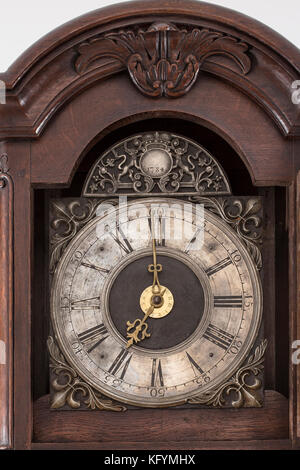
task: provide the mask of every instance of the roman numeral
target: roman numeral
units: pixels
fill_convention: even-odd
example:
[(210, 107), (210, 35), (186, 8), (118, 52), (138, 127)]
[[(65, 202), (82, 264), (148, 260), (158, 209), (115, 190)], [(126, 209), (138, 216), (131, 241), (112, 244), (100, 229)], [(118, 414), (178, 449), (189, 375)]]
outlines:
[(225, 259), (207, 269), (206, 272), (207, 275), (210, 276), (225, 268), (227, 266), (233, 263), (229, 257)]
[(115, 234), (112, 232), (113, 231), (109, 232), (111, 236), (114, 240), (119, 246), (126, 254), (129, 254), (134, 251), (132, 247), (121, 228), (117, 224), (116, 226), (116, 234)]
[(153, 359), (152, 366), (151, 383), (151, 387), (161, 386), (162, 387), (164, 386), (162, 370), (161, 363), (161, 361), (156, 359)]
[(242, 308), (243, 304), (242, 299), (243, 301), (242, 296), (215, 296), (214, 299), (214, 307), (223, 308)]
[(198, 236), (201, 231), (203, 231), (203, 228), (201, 227), (202, 228), (198, 228), (192, 238), (188, 243), (186, 246), (185, 250), (184, 251), (185, 253), (189, 253), (190, 249), (191, 249), (191, 245), (196, 241)]
[(155, 233), (155, 225), (157, 224), (153, 224), (152, 216), (148, 217), (148, 222), (151, 235), (151, 241), (154, 236), (157, 246), (165, 246), (166, 244), (166, 218), (161, 215), (159, 215), (158, 220), (158, 234)]
[(81, 343), (86, 344), (93, 343), (86, 352), (90, 353), (110, 335), (108, 335), (108, 331), (107, 329), (103, 323), (101, 323), (101, 324), (91, 328), (79, 334), (78, 337), (81, 342)]
[(127, 370), (132, 357), (132, 353), (131, 355), (126, 349), (123, 349), (116, 358), (115, 360), (108, 371), (110, 374), (115, 375), (119, 372), (121, 373), (119, 379), (123, 380)]
[(157, 240), (157, 245), (160, 246), (165, 246), (166, 242), (166, 218), (160, 215), (158, 220), (159, 224), (159, 232)]
[(84, 262), (80, 264), (82, 265), (82, 266), (90, 268), (95, 270), (101, 273), (102, 274), (108, 274), (109, 272), (109, 270), (92, 264), (90, 263), (86, 263)]
[(229, 348), (234, 338), (234, 336), (219, 328), (212, 324), (209, 324), (206, 331), (203, 336), (208, 340), (223, 349), (226, 350)]
[[(96, 309), (100, 308), (100, 297), (98, 296), (96, 297), (95, 297), (84, 299), (71, 301), (71, 306), (72, 310), (87, 310)], [(94, 302), (97, 301), (99, 302)]]
[(201, 368), (190, 355), (187, 351), (186, 354), (189, 360), (195, 374), (195, 376), (199, 375), (195, 372), (195, 369), (201, 374), (205, 373), (204, 372)]

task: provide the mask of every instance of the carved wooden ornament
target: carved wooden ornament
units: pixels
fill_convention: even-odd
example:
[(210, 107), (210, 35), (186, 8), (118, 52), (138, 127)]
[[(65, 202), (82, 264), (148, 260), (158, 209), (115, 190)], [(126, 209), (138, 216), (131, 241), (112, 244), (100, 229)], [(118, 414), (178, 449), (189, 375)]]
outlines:
[(160, 23), (154, 23), (147, 31), (139, 30), (137, 34), (132, 31), (122, 31), (107, 34), (101, 37), (97, 37), (80, 45), (79, 50), (79, 55), (75, 63), (75, 69), (79, 74), (83, 74), (99, 59), (106, 57), (118, 59), (127, 68), (133, 82), (141, 92), (148, 96), (155, 97), (165, 96), (176, 98), (181, 96), (188, 92), (194, 84), (203, 63), (209, 57), (219, 55), (228, 57), (236, 63), (243, 74), (247, 74), (251, 67), (250, 59), (246, 53), (248, 46), (234, 37), (228, 36), (222, 33), (205, 29), (193, 29), (189, 31), (177, 28), (174, 24)]

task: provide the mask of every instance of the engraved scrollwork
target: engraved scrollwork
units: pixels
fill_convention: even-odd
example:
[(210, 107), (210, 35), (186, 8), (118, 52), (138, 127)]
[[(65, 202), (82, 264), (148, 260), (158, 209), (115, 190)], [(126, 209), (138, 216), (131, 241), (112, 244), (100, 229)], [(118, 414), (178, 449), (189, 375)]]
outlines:
[(101, 197), (109, 195), (118, 191), (125, 195), (137, 194), (166, 195), (190, 195), (194, 194), (205, 195), (221, 195), (230, 194), (230, 187), (229, 182), (222, 168), (212, 155), (197, 143), (179, 135), (166, 132), (154, 132), (136, 135), (116, 144), (98, 158), (90, 172), (84, 185), (83, 196), (90, 197)]
[(78, 50), (79, 54), (75, 63), (75, 69), (77, 73), (82, 74), (95, 65), (101, 58), (110, 57), (118, 60), (128, 71), (132, 81), (143, 94), (152, 97), (164, 96), (174, 98), (184, 95), (191, 89), (197, 79), (200, 70), (204, 62), (209, 58), (213, 61), (215, 56), (225, 56), (235, 63), (243, 74), (247, 74), (251, 67), (251, 61), (247, 54), (248, 45), (238, 39), (216, 31), (195, 28), (190, 30), (180, 28), (173, 24), (165, 23), (154, 23), (145, 31), (140, 29), (137, 33), (131, 30), (111, 33), (96, 37), (80, 45)]
[(245, 365), (241, 367), (231, 379), (215, 389), (197, 396), (188, 400), (188, 403), (216, 407), (224, 407), (228, 402), (229, 395), (231, 396), (230, 405), (235, 408), (248, 407), (261, 407), (262, 405), (261, 391), (262, 385), (262, 380), (258, 377), (263, 368), (264, 355), (267, 345), (267, 340), (263, 340), (260, 345), (256, 347), (254, 354), (250, 355)]
[[(50, 258), (49, 269), (51, 274), (53, 274), (57, 264), (64, 250), (81, 228), (87, 224), (90, 220), (96, 216), (97, 209), (99, 211), (102, 201), (89, 199), (91, 200), (64, 200), (53, 200), (51, 203), (51, 212), (53, 217), (50, 224), (52, 233), (50, 237)], [(115, 201), (105, 201), (106, 206), (109, 203), (114, 205), (118, 202)]]
[(114, 411), (118, 412), (127, 410), (124, 406), (118, 404), (112, 400), (105, 397), (94, 389), (80, 378), (75, 370), (68, 365), (53, 338), (50, 336), (47, 341), (50, 358), (50, 367), (53, 373), (56, 377), (51, 381), (51, 386), (54, 392), (51, 398), (51, 409), (58, 409), (67, 405), (71, 408), (76, 409), (82, 407), (82, 401), (85, 406), (93, 410), (97, 409), (100, 410)]
[(258, 270), (262, 269), (262, 256), (259, 247), (262, 243), (262, 218), (261, 216), (262, 204), (260, 199), (256, 197), (244, 198), (209, 198), (194, 196), (190, 196), (190, 201), (202, 204), (210, 211), (218, 215), (235, 230), (239, 237), (243, 241), (256, 264)]

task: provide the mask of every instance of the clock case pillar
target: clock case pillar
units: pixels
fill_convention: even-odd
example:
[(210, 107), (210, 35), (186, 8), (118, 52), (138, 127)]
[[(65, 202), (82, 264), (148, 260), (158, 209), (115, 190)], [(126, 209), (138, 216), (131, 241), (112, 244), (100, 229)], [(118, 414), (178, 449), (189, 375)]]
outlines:
[[(299, 404), (300, 400), (299, 366), (291, 362), (292, 342), (300, 338), (298, 285), (299, 279), (299, 210), (300, 130), (299, 105), (293, 103), (291, 83), (299, 78), (300, 52), (281, 37), (259, 23), (230, 10), (196, 1), (186, 1), (182, 7), (175, 1), (154, 1), (131, 2), (93, 12), (54, 31), (34, 45), (0, 78), (7, 85), (7, 104), (0, 106), (1, 155), (7, 155), (7, 166), (1, 163), (1, 179), (6, 178), (7, 185), (1, 188), (1, 242), (4, 247), (1, 268), (1, 292), (4, 308), (2, 341), (7, 344), (6, 362), (0, 366), (5, 387), (1, 388), (0, 422), (3, 429), (1, 447), (17, 449), (34, 448), (174, 449), (197, 448), (201, 449), (300, 448)], [(43, 390), (44, 386), (38, 372), (39, 356), (47, 357), (44, 343), (33, 329), (35, 312), (40, 308), (40, 324), (47, 330), (47, 289), (41, 275), (39, 264), (44, 255), (43, 245), (38, 242), (48, 201), (48, 189), (59, 192), (77, 179), (77, 170), (92, 147), (111, 133), (147, 119), (178, 119), (203, 127), (221, 137), (239, 157), (248, 171), (254, 188), (275, 188), (275, 203), (281, 193), (281, 205), (286, 211), (282, 236), (289, 276), (289, 302), (285, 306), (286, 318), (279, 317), (289, 331), (287, 356), (281, 367), (289, 369), (288, 401), (284, 395), (269, 397), (269, 406), (259, 410), (253, 433), (249, 427), (249, 416), (243, 411), (223, 415), (223, 410), (200, 410), (204, 422), (218, 415), (226, 425), (216, 439), (207, 426), (200, 427), (198, 417), (171, 414), (173, 410), (161, 410), (158, 416), (146, 410), (142, 419), (149, 429), (151, 439), (143, 441), (123, 427), (120, 417), (110, 416), (111, 426), (101, 433), (103, 413), (96, 413), (92, 426), (86, 413), (81, 418), (83, 432), (78, 436), (78, 414), (71, 412), (64, 418), (61, 413), (48, 414), (49, 404), (47, 396), (34, 397), (32, 384), (38, 382), (37, 389)], [(195, 80), (183, 84), (184, 92), (175, 98), (167, 96), (165, 91), (155, 98), (141, 91), (133, 79), (133, 71), (102, 41), (100, 59), (96, 62), (88, 45), (91, 39), (122, 30), (146, 30), (156, 22), (186, 27), (205, 28), (234, 38), (237, 44), (247, 44), (246, 48), (235, 46), (227, 54), (198, 61)], [(276, 356), (268, 362), (276, 361), (282, 340), (278, 332), (270, 341)], [(38, 276), (41, 290), (31, 289)], [(168, 430), (178, 429), (170, 441)], [(250, 60), (251, 68), (245, 58), (245, 53)], [(232, 54), (239, 63), (232, 63)], [(120, 429), (116, 440), (115, 429)]]

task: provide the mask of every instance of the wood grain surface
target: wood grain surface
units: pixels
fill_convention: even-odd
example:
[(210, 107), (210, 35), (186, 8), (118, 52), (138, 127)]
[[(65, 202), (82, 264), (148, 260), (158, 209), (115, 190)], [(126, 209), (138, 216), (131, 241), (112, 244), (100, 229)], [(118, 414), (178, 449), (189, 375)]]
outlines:
[(129, 410), (125, 413), (73, 411), (58, 412), (49, 409), (49, 396), (45, 396), (36, 401), (34, 405), (34, 442), (115, 442), (116, 446), (120, 445), (124, 442), (133, 443), (138, 447), (139, 442), (149, 442), (159, 445), (163, 441), (184, 442), (188, 448), (193, 441), (214, 441), (231, 440), (236, 441), (259, 440), (288, 439), (288, 400), (276, 392), (266, 390), (264, 407), (259, 409), (195, 409), (175, 409)]

